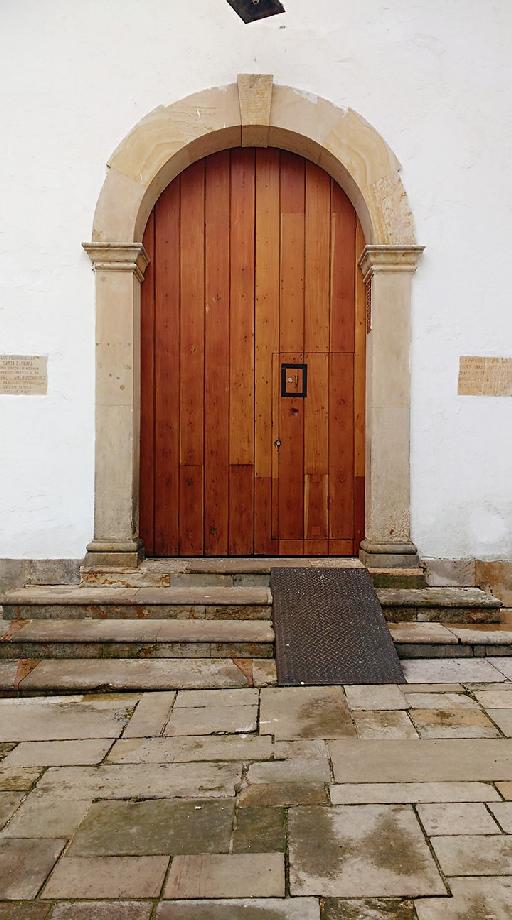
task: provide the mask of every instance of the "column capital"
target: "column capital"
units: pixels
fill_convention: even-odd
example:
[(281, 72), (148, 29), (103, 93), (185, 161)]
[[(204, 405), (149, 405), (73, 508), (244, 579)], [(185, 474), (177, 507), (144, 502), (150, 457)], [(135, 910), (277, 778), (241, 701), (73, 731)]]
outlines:
[(414, 273), (425, 246), (399, 246), (377, 245), (367, 245), (364, 250), (359, 263), (365, 282), (369, 280), (374, 274), (384, 272), (403, 272)]
[(90, 243), (81, 243), (84, 249), (90, 257), (95, 271), (100, 270), (106, 271), (131, 272), (142, 282), (145, 270), (149, 262), (149, 258), (145, 249), (141, 243), (112, 243), (92, 242)]

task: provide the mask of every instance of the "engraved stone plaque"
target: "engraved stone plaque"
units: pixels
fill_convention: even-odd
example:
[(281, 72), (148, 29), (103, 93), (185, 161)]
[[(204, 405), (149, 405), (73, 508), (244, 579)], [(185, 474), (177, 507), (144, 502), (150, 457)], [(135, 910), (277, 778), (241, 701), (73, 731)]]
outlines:
[(0, 355), (0, 395), (47, 395), (47, 356)]
[(458, 394), (472, 396), (512, 396), (512, 357), (461, 356), (459, 360)]

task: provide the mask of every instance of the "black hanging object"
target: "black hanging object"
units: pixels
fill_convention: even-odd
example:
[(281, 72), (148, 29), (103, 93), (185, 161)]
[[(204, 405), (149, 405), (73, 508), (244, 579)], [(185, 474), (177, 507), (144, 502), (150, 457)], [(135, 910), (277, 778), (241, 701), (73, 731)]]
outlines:
[(228, 0), (229, 4), (246, 24), (255, 21), (271, 16), (286, 12), (280, 0)]

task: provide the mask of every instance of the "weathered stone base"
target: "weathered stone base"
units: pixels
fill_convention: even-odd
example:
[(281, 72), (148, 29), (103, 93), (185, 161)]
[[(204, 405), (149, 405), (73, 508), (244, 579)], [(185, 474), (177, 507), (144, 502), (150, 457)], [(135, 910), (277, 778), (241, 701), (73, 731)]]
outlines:
[(411, 543), (387, 543), (379, 544), (364, 540), (361, 544), (359, 556), (362, 563), (369, 568), (417, 568), (419, 565), (419, 558), (415, 545)]
[(110, 568), (115, 569), (137, 569), (144, 557), (144, 549), (141, 539), (127, 542), (111, 543), (94, 541), (88, 545), (83, 565), (84, 569)]

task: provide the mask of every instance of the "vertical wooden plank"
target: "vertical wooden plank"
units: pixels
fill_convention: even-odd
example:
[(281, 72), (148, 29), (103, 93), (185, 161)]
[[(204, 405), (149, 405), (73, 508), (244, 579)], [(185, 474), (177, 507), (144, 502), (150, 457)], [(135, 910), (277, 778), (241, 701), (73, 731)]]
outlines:
[(329, 351), (330, 319), (329, 301), (330, 295), (330, 243), (331, 179), (324, 171), (314, 164), (306, 162), (305, 200), (305, 299), (304, 322), (304, 351), (309, 352), (325, 352)]
[(281, 188), (280, 200), (281, 212), (281, 251), (280, 266), (281, 290), (280, 313), (280, 352), (302, 352), (304, 347), (304, 273), (305, 251), (305, 160), (282, 150), (280, 158)]
[(140, 534), (145, 546), (146, 554), (151, 555), (154, 551), (154, 504), (155, 500), (154, 457), (154, 316), (155, 308), (154, 297), (155, 275), (154, 222), (154, 212), (149, 217), (143, 238), (143, 243), (150, 260), (143, 280), (141, 294), (141, 411), (140, 434), (140, 461), (139, 524)]
[(271, 148), (256, 150), (255, 207), (255, 495), (254, 518), (254, 552), (258, 554), (269, 554), (273, 552), (272, 533), (272, 453), (273, 449), (272, 424), (272, 354), (279, 351), (279, 268), (280, 246), (279, 171), (279, 151)]
[(203, 521), (203, 468), (199, 465), (181, 465), (180, 470), (180, 493), (179, 497), (180, 517), (180, 556), (201, 556), (203, 551), (202, 533)]
[(306, 539), (327, 539), (329, 535), (328, 524), (328, 483), (329, 459), (329, 353), (306, 353), (303, 358), (308, 367), (308, 395), (304, 402), (304, 462), (305, 484), (304, 509), (304, 535)]
[(230, 465), (229, 483), (230, 505), (229, 554), (233, 556), (242, 556), (252, 554), (253, 550), (253, 516), (254, 494), (254, 465)]
[(335, 352), (354, 352), (354, 326), (355, 276), (354, 272), (355, 256), (355, 211), (347, 196), (336, 183), (332, 180), (331, 256), (331, 274), (330, 351)]
[(329, 386), (329, 537), (335, 540), (353, 540), (354, 491), (354, 428), (353, 405), (354, 355), (335, 353), (330, 355)]
[(179, 301), (180, 294), (179, 243), (180, 209), (180, 181), (178, 177), (162, 194), (154, 209), (155, 229), (155, 263), (157, 267), (157, 282), (155, 288), (155, 420), (155, 477), (157, 486), (154, 514), (154, 551), (157, 556), (175, 555), (179, 549), (178, 528), (179, 494)]
[(274, 395), (277, 424), (277, 437), (281, 443), (277, 456), (279, 482), (278, 501), (279, 554), (296, 554), (303, 551), (304, 519), (304, 401), (299, 398), (281, 398), (280, 393), (280, 367), (282, 363), (302, 363), (304, 344), (305, 231), (305, 160), (282, 150), (280, 157), (280, 200), (281, 222), (280, 273), (280, 352), (275, 359), (277, 366), (275, 373), (277, 385)]
[[(255, 172), (255, 155), (252, 149), (237, 149), (231, 153), (231, 265), (230, 269), (231, 289), (230, 318), (230, 416), (229, 437), (230, 493), (229, 536), (230, 553), (252, 554), (254, 545), (253, 522), (253, 485), (249, 490), (247, 482), (250, 467), (252, 480), (254, 476), (254, 254), (255, 232), (254, 220)], [(243, 479), (243, 491), (236, 495), (237, 485)], [(232, 470), (238, 465), (246, 468), (244, 472)], [(250, 507), (240, 506), (241, 501), (250, 502)]]
[(180, 472), (180, 551), (183, 555), (197, 555), (203, 552), (203, 481), (204, 419), (204, 171), (204, 161), (199, 161), (184, 172), (181, 177), (180, 272)]
[(365, 244), (364, 236), (360, 222), (356, 217), (355, 244), (355, 351), (354, 374), (354, 474), (355, 478), (354, 495), (354, 534), (355, 552), (358, 552), (360, 543), (364, 539), (365, 531), (365, 412), (366, 390), (366, 307), (365, 288), (361, 271), (358, 265), (358, 261), (363, 251)]
[(228, 551), (229, 476), (229, 307), (230, 285), (229, 269), (230, 185), (230, 151), (222, 151), (206, 160), (205, 196), (205, 423), (204, 488), (205, 492), (204, 549), (206, 555), (225, 555)]
[[(280, 554), (283, 554), (281, 541), (303, 541), (304, 531), (304, 399), (297, 397), (282, 397), (280, 387), (274, 393), (279, 422), (278, 431), (278, 438), (281, 443), (278, 450), (279, 478), (279, 524)], [(275, 356), (278, 366), (278, 378), (282, 364), (303, 363), (303, 352), (298, 353), (282, 353)]]

